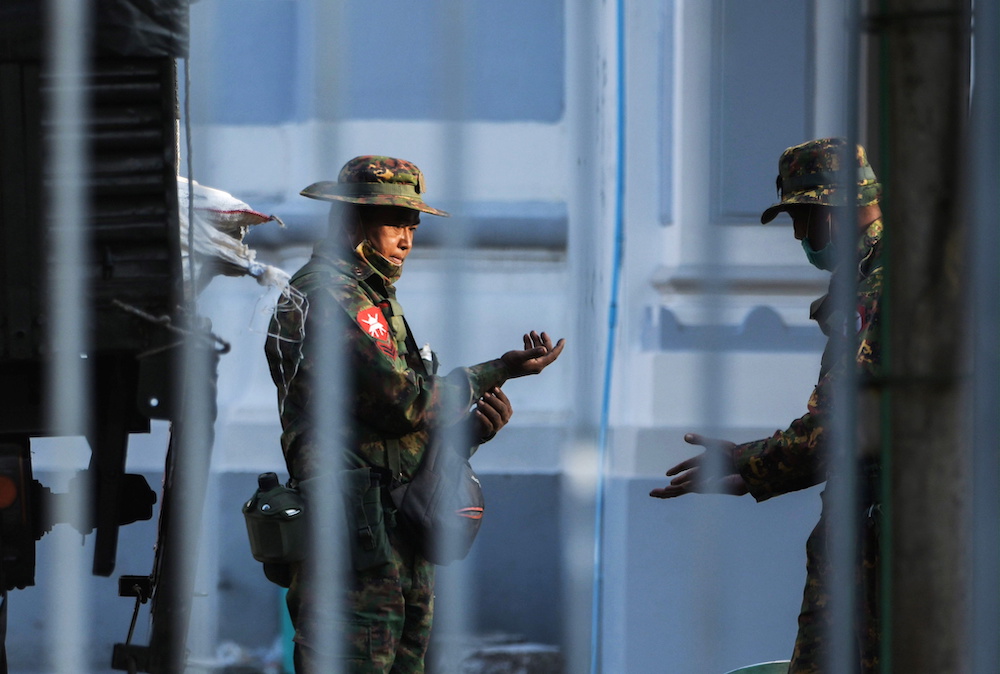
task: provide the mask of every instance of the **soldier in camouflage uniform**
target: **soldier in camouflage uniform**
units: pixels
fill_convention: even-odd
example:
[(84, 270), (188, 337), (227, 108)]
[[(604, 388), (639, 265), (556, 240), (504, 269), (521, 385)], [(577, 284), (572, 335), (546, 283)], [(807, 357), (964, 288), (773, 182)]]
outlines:
[[(330, 602), (317, 596), (318, 572), (307, 562), (293, 565), (287, 603), (295, 630), (295, 661), (298, 674), (328, 671), (331, 655), (323, 645), (330, 644), (348, 673), (422, 673), (432, 623), (434, 568), (395, 525), (387, 486), (411, 480), (433, 435), (445, 428), (458, 426), (469, 439), (468, 452), (495, 435), (511, 416), (510, 404), (500, 387), (509, 378), (539, 373), (562, 353), (563, 339), (554, 346), (545, 332), (524, 334), (524, 349), (510, 351), (496, 359), (436, 376), (428, 354), (421, 355), (405, 321), (394, 290), (422, 213), (449, 216), (423, 202), (424, 176), (412, 162), (381, 156), (355, 157), (343, 167), (336, 182), (319, 182), (301, 191), (304, 196), (332, 202), (329, 236), (315, 247), (313, 257), (291, 280), (296, 292), (280, 303), (272, 321), (265, 349), (278, 394), (284, 456), (293, 485), (314, 477), (328, 465), (344, 470), (365, 468), (365, 487), (369, 474), (379, 476), (375, 500), (384, 506), (375, 518), (384, 524), (384, 540), (375, 542), (374, 551), (384, 550), (384, 558), (368, 555), (362, 563), (354, 558), (346, 580), (344, 613), (326, 617)], [(321, 444), (315, 435), (316, 417), (324, 412), (312, 408), (318, 383), (316, 351), (320, 347), (316, 333), (325, 333), (324, 342), (339, 350), (348, 402), (342, 437)], [(323, 461), (318, 452), (329, 445), (344, 449), (337, 461)], [(393, 452), (399, 463), (390, 470)]]
[[(668, 486), (650, 491), (652, 497), (669, 498), (693, 492), (751, 493), (757, 501), (838, 479), (829, 472), (830, 454), (824, 427), (829, 422), (833, 384), (851, 362), (834, 363), (834, 353), (855, 353), (854, 363), (861, 381), (869, 381), (878, 373), (880, 354), (880, 298), (882, 286), (880, 186), (861, 146), (853, 153), (843, 139), (826, 137), (786, 149), (779, 159), (778, 187), (782, 200), (764, 211), (760, 220), (766, 224), (783, 210), (792, 217), (795, 237), (801, 241), (810, 262), (818, 268), (856, 276), (857, 317), (849, 322), (833, 308), (829, 293), (812, 304), (811, 315), (828, 337), (818, 382), (808, 402), (806, 414), (769, 438), (738, 444), (686, 433), (685, 442), (706, 447), (706, 451), (667, 470), (666, 476), (674, 476)], [(869, 444), (859, 447), (857, 482), (859, 543), (856, 571), (857, 608), (856, 633), (858, 673), (873, 674), (879, 671), (880, 628), (879, 623), (878, 456)], [(830, 654), (825, 649), (826, 635), (830, 627), (829, 596), (830, 569), (827, 546), (828, 518), (824, 513), (807, 541), (807, 578), (799, 620), (799, 628), (789, 673), (810, 674), (827, 671)], [(833, 206), (846, 203), (836, 180), (849, 171), (857, 173), (857, 228), (838, 220), (844, 211)], [(849, 235), (857, 236), (857, 266), (838, 271), (830, 239)], [(700, 474), (710, 453), (726, 468), (710, 483)], [(854, 347), (836, 349), (833, 340), (848, 338), (854, 333)], [(838, 174), (841, 159), (853, 156), (851, 167)], [(871, 437), (874, 428), (859, 428), (859, 436)]]

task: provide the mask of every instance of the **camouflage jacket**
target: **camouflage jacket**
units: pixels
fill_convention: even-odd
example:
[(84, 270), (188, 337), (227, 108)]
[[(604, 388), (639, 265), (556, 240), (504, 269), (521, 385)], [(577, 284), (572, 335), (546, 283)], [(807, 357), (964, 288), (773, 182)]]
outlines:
[[(830, 412), (833, 382), (843, 375), (843, 367), (833, 362), (834, 340), (848, 332), (843, 318), (825, 310), (827, 295), (813, 304), (813, 314), (829, 338), (824, 352), (819, 380), (808, 402), (808, 412), (791, 423), (787, 429), (776, 431), (771, 437), (738, 445), (734, 451), (735, 466), (748, 485), (750, 492), (759, 502), (778, 495), (819, 484), (828, 478), (828, 457), (824, 434), (824, 423)], [(881, 254), (882, 220), (876, 220), (866, 230), (860, 239), (858, 249), (859, 260), (857, 286), (856, 344), (855, 361), (859, 376), (874, 376), (879, 365), (880, 353), (880, 298), (883, 281)]]
[[(465, 421), (474, 402), (488, 389), (503, 382), (507, 373), (499, 360), (454, 370), (442, 378), (431, 373), (415, 347), (396, 297), (391, 277), (366, 258), (363, 249), (334, 251), (319, 245), (308, 263), (292, 277), (292, 286), (299, 291), (281, 300), (271, 321), (265, 347), (272, 378), (277, 388), (282, 434), (281, 443), (290, 477), (303, 479), (331, 469), (367, 466), (388, 467), (387, 443), (398, 442), (402, 479), (407, 482), (416, 470), (434, 430)], [(334, 347), (326, 353), (334, 377), (341, 377), (345, 415), (330, 426), (339, 436), (320, 443), (317, 437), (318, 423), (330, 413), (315, 408), (320, 383), (318, 358), (323, 341)], [(343, 449), (342, 462), (321, 461), (320, 446)]]

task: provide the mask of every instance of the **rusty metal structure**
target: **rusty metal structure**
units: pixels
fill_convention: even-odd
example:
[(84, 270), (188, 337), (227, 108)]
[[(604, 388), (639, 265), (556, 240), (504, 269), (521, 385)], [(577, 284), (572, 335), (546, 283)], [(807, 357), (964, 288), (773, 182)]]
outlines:
[[(181, 672), (190, 596), (189, 571), (178, 553), (178, 516), (169, 496), (180, 488), (199, 505), (197, 477), (208, 463), (188, 471), (186, 456), (193, 452), (207, 458), (211, 445), (212, 400), (179, 387), (200, 388), (173, 374), (182, 370), (189, 336), (207, 332), (183, 305), (177, 192), (177, 65), (187, 50), (187, 0), (151, 3), (131, 0), (101, 0), (90, 4), (81, 90), (84, 109), (80, 111), (84, 172), (79, 178), (84, 197), (82, 266), (88, 328), (77, 352), (86, 364), (86, 413), (77, 428), (54, 427), (47, 407), (47, 381), (58, 381), (58, 373), (51, 373), (54, 318), (49, 283), (50, 241), (66, 223), (54, 222), (50, 205), (60, 185), (52, 149), (66, 131), (55, 124), (52, 103), (59, 87), (74, 86), (51, 67), (49, 4), (38, 0), (15, 0), (0, 7), (0, 253), (0, 519), (0, 588), (5, 592), (35, 584), (35, 544), (56, 522), (62, 501), (72, 496), (86, 505), (70, 523), (82, 533), (96, 536), (92, 574), (110, 577), (114, 572), (120, 526), (151, 518), (157, 497), (142, 476), (125, 473), (128, 435), (149, 432), (151, 419), (167, 419), (173, 424), (165, 476), (155, 568), (150, 576), (121, 578), (121, 594), (154, 601), (151, 645), (118, 644), (113, 655), (113, 667), (126, 671)], [(32, 439), (67, 433), (86, 437), (91, 451), (89, 466), (74, 477), (69, 494), (55, 494), (32, 477)], [(181, 416), (188, 399), (203, 404), (209, 423), (192, 432)], [(203, 390), (209, 391), (218, 343), (208, 347)]]

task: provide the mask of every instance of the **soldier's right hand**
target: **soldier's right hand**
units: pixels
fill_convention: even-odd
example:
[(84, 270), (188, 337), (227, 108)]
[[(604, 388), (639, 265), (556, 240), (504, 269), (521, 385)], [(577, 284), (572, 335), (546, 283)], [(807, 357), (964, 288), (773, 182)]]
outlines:
[(553, 346), (551, 338), (544, 331), (540, 335), (534, 331), (523, 336), (525, 350), (515, 350), (509, 351), (500, 358), (507, 370), (509, 379), (539, 373), (558, 358), (565, 345), (565, 339), (561, 339)]
[(728, 441), (704, 437), (695, 433), (689, 433), (684, 436), (685, 442), (705, 447), (705, 451), (701, 454), (685, 460), (666, 471), (666, 476), (677, 476), (665, 487), (651, 490), (649, 496), (657, 498), (671, 498), (690, 493), (718, 493), (741, 495), (748, 493), (748, 488), (741, 475), (736, 472), (733, 457), (734, 443)]
[(472, 411), (472, 419), (475, 427), (474, 436), (480, 445), (492, 439), (502, 427), (508, 423), (513, 413), (511, 403), (503, 391), (498, 387), (494, 387), (478, 400)]

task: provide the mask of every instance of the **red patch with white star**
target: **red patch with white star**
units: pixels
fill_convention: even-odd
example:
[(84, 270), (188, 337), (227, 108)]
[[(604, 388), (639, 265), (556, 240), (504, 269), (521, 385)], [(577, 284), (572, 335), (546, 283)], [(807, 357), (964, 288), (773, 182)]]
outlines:
[(369, 307), (357, 313), (357, 322), (364, 332), (375, 341), (378, 347), (389, 359), (396, 360), (398, 353), (396, 344), (390, 332), (385, 318), (381, 311), (378, 307)]

